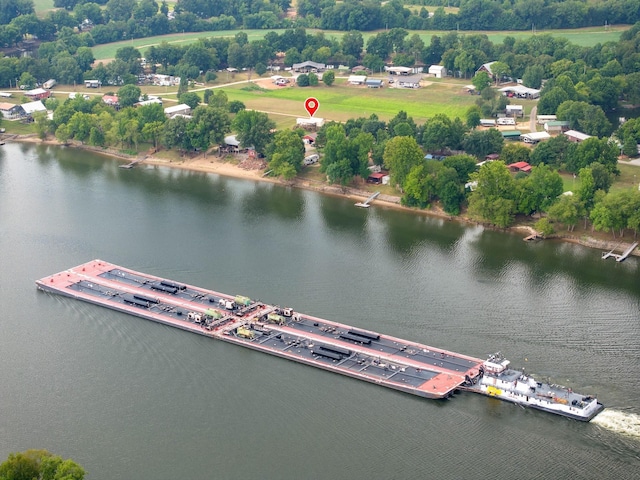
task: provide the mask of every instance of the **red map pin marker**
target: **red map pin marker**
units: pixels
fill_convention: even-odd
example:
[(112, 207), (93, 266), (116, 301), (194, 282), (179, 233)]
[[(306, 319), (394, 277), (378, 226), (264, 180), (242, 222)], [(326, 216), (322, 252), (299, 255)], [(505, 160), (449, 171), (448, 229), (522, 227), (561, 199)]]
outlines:
[(306, 100), (304, 105), (311, 118), (319, 108), (319, 103), (317, 99), (312, 97), (311, 97), (307, 99)]

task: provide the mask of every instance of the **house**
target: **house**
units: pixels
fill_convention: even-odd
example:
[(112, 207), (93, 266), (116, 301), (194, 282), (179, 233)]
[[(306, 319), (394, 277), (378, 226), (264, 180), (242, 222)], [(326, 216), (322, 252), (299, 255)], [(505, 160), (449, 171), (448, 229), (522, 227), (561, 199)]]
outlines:
[(524, 107), (521, 105), (506, 105), (505, 112), (508, 117), (524, 117)]
[(447, 76), (447, 71), (445, 67), (440, 65), (431, 65), (428, 70), (428, 74), (435, 77), (436, 78), (443, 78)]
[(44, 99), (50, 97), (51, 93), (50, 91), (42, 88), (38, 88), (24, 92), (24, 95), (33, 101)]
[(522, 138), (525, 143), (532, 144), (536, 144), (541, 141), (547, 140), (552, 137), (546, 132), (533, 132), (522, 135)]
[(368, 78), (364, 75), (350, 75), (348, 78), (348, 84), (353, 85), (364, 85), (367, 79)]
[(21, 106), (6, 102), (2, 102), (0, 105), (0, 111), (3, 119), (11, 120), (19, 118), (23, 116), (24, 112)]
[(367, 79), (365, 83), (368, 88), (383, 88), (383, 80), (379, 79)]
[(567, 136), (570, 141), (577, 143), (581, 142), (589, 138), (591, 138), (591, 136), (581, 132), (574, 130), (568, 130), (563, 133)]
[(496, 61), (492, 61), (481, 65), (476, 72), (476, 74), (477, 74), (484, 71), (485, 72), (493, 79), (494, 75), (491, 70), (491, 64), (492, 66), (495, 62)]
[(423, 75), (419, 74), (417, 75), (407, 76), (403, 77), (395, 82), (396, 88), (419, 88), (421, 79)]
[(518, 162), (508, 165), (508, 168), (513, 172), (523, 172), (527, 173), (531, 171), (531, 165), (526, 162), (522, 161), (523, 162)]
[(104, 103), (110, 106), (118, 106), (119, 104), (119, 100), (117, 95), (103, 95), (102, 99), (103, 103)]
[(27, 117), (32, 117), (33, 113), (40, 112), (46, 112), (47, 110), (41, 100), (21, 104), (22, 109), (24, 113)]
[(102, 84), (100, 80), (85, 80), (84, 83), (85, 87), (88, 88), (99, 88)]
[(184, 104), (179, 104), (174, 106), (166, 107), (164, 110), (165, 116), (171, 119), (178, 115), (182, 115), (183, 116), (191, 114), (191, 106)]
[(327, 65), (323, 63), (319, 63), (311, 61), (305, 61), (305, 62), (294, 64), (292, 65), (292, 69), (297, 72), (304, 72), (308, 73), (309, 72), (316, 73), (321, 72), (327, 69)]
[(556, 120), (552, 121), (544, 122), (544, 130), (550, 133), (563, 133), (569, 130), (570, 122), (568, 121), (561, 121)]
[(222, 152), (229, 153), (239, 153), (240, 149), (240, 143), (235, 135), (229, 135), (224, 138), (224, 144), (219, 147), (221, 154)]

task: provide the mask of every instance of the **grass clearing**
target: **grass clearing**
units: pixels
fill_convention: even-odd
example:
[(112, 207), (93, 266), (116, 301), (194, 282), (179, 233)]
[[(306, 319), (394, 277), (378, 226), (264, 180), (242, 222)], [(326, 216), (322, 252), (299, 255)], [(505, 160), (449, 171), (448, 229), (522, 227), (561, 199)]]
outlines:
[[(231, 38), (239, 32), (247, 33), (249, 41), (262, 39), (270, 31), (274, 31), (281, 35), (285, 29), (263, 30), (251, 30), (233, 30), (210, 32), (180, 33), (129, 40), (101, 45), (92, 48), (95, 60), (105, 60), (114, 58), (117, 49), (126, 46), (133, 46), (141, 50), (143, 55), (147, 48), (153, 45), (158, 45), (164, 41), (174, 44), (188, 45), (202, 38), (227, 37)], [(629, 24), (620, 26), (604, 26), (575, 29), (547, 30), (537, 30), (535, 35), (550, 34), (554, 36), (566, 38), (571, 42), (580, 46), (592, 46), (610, 41), (617, 42), (624, 31), (630, 28)], [(460, 35), (486, 34), (493, 43), (501, 43), (508, 35), (518, 39), (525, 39), (534, 35), (532, 31), (461, 31)], [(408, 35), (418, 34), (427, 46), (433, 35), (442, 36), (450, 32), (434, 30), (425, 31), (421, 30), (415, 31), (411, 30)], [(328, 30), (306, 29), (307, 33), (312, 34), (323, 32), (327, 37), (341, 39), (345, 32)], [(362, 32), (365, 43), (373, 36), (382, 31), (374, 31), (372, 32)], [(40, 2), (52, 2), (52, 0), (36, 0)]]
[(457, 116), (463, 119), (467, 108), (475, 102), (474, 97), (464, 93), (458, 84), (433, 83), (420, 89), (402, 89), (388, 88), (376, 89), (348, 86), (343, 82), (337, 82), (331, 87), (322, 86), (314, 87), (283, 87), (279, 89), (261, 89), (249, 88), (245, 85), (235, 85), (223, 88), (230, 100), (241, 100), (248, 108), (285, 115), (307, 117), (304, 107), (305, 98), (316, 97), (320, 104), (317, 116), (326, 120), (345, 121), (351, 118), (368, 117), (374, 112), (381, 119), (386, 121), (392, 118), (402, 109), (418, 123), (422, 123), (440, 112), (453, 118)]

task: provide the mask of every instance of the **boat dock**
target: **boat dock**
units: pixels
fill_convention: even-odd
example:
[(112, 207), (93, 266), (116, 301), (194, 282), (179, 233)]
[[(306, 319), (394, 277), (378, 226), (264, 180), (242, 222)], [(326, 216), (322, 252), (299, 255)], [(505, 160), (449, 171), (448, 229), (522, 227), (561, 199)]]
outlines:
[(145, 274), (99, 260), (95, 260), (74, 268), (40, 279), (36, 283), (41, 290), (63, 295), (195, 333), (267, 353), (301, 363), (427, 398), (445, 398), (450, 396), (465, 382), (477, 379), (481, 373), (483, 360), (382, 334), (352, 327), (348, 325), (298, 313), (289, 308), (266, 304), (241, 296), (232, 296)]
[(371, 202), (380, 195), (379, 191), (373, 194), (363, 202), (358, 202), (354, 205), (362, 208), (367, 208), (370, 206), (370, 202)]
[(144, 158), (137, 158), (133, 160), (127, 164), (122, 164), (118, 166), (121, 168), (126, 169), (130, 169), (134, 167), (139, 163), (143, 161), (146, 157)]
[(621, 262), (625, 260), (638, 245), (638, 242), (635, 242), (620, 254), (614, 253), (617, 247), (608, 252), (602, 253), (602, 259), (607, 259), (613, 257), (617, 262)]

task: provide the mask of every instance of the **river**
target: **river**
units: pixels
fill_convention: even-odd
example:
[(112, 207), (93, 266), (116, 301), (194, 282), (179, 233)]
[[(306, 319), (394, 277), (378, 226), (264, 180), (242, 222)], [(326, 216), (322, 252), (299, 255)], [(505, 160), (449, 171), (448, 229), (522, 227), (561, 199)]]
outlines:
[[(11, 143), (0, 147), (0, 352), (0, 458), (30, 448), (43, 448), (84, 465), (89, 480), (166, 479), (322, 479), (489, 478), (500, 479), (557, 478), (634, 479), (640, 470), (640, 261), (634, 257), (621, 264), (601, 260), (599, 251), (557, 242), (524, 243), (522, 237), (379, 207), (358, 210), (350, 200), (275, 185), (143, 165), (127, 171), (110, 158), (66, 148)], [(97, 258), (163, 277), (295, 308), (304, 312), (479, 357), (501, 350), (513, 365), (581, 392), (596, 394), (608, 409), (591, 423), (581, 423), (472, 394), (460, 394), (446, 401), (429, 401), (37, 290), (34, 280)]]

